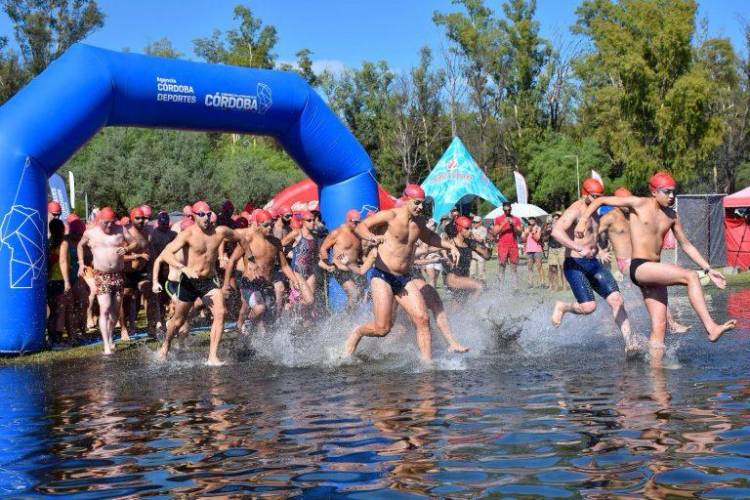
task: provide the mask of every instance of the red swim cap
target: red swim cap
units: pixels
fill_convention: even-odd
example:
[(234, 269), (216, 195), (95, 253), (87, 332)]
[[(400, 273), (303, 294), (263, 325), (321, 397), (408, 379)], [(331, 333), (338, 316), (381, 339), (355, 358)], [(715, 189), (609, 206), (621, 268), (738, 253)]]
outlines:
[(592, 178), (588, 178), (583, 181), (582, 188), (582, 193), (585, 195), (593, 194), (597, 194), (601, 195), (604, 191), (602, 184), (597, 180)]
[(204, 201), (197, 201), (192, 205), (191, 209), (193, 214), (197, 213), (198, 212), (205, 212), (203, 213), (211, 212), (210, 206)]
[(271, 213), (263, 209), (258, 209), (253, 212), (253, 218), (255, 222), (260, 224), (265, 222), (272, 221), (273, 217)]
[(144, 216), (150, 219), (152, 217), (153, 211), (151, 206), (147, 204), (144, 204), (139, 207), (142, 211)]
[(99, 221), (111, 221), (115, 219), (116, 215), (112, 208), (107, 206), (100, 209), (97, 216)]
[(614, 196), (621, 197), (627, 197), (632, 196), (632, 193), (625, 187), (618, 187), (614, 192)]
[(346, 214), (346, 221), (348, 222), (357, 221), (361, 221), (361, 215), (359, 211), (355, 209), (350, 209)]
[(182, 210), (182, 214), (187, 217), (188, 216), (192, 216), (192, 207), (189, 205), (185, 205)]
[(426, 196), (424, 191), (419, 185), (415, 184), (407, 184), (404, 189), (403, 193), (403, 197), (407, 199), (419, 199), (424, 200)]
[(145, 217), (145, 214), (141, 207), (136, 207), (130, 210), (130, 219), (134, 219), (137, 217)]
[(63, 211), (59, 202), (55, 200), (51, 200), (53, 201), (48, 202), (48, 212), (51, 213), (60, 213)]
[(654, 189), (675, 189), (677, 185), (675, 179), (667, 172), (661, 171), (656, 173), (650, 178), (649, 182), (649, 186)]
[(472, 224), (472, 223), (471, 219), (465, 216), (460, 216), (455, 219), (455, 225), (463, 229), (467, 229), (471, 228)]

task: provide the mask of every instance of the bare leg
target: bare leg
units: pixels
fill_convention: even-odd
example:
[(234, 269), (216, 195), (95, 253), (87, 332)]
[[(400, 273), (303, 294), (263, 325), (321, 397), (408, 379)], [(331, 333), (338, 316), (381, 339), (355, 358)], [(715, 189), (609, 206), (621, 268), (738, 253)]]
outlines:
[(388, 334), (392, 327), (393, 323), (393, 314), (394, 296), (391, 287), (383, 280), (379, 278), (375, 278), (371, 280), (370, 287), (373, 305), (374, 320), (357, 327), (352, 331), (345, 344), (345, 352), (347, 356), (351, 356), (355, 351), (362, 337), (383, 337)]
[(159, 357), (161, 360), (165, 360), (169, 351), (172, 339), (177, 331), (181, 329), (185, 323), (193, 303), (175, 300), (174, 314), (171, 319), (167, 322), (167, 328), (164, 341), (159, 351)]
[(606, 299), (607, 303), (610, 305), (614, 319), (620, 330), (625, 342), (627, 352), (635, 349), (634, 339), (633, 339), (629, 321), (624, 305), (624, 300), (622, 294), (619, 292), (613, 292)]
[(647, 262), (636, 268), (636, 280), (645, 286), (659, 286), (684, 285), (688, 287), (688, 296), (692, 306), (701, 320), (708, 333), (708, 337), (711, 342), (715, 342), (726, 331), (736, 327), (736, 321), (732, 319), (721, 325), (717, 324), (711, 317), (707, 307), (698, 275), (693, 271), (688, 270), (676, 265), (656, 262)]
[(452, 273), (448, 273), (447, 278), (446, 276), (447, 285), (453, 289), (466, 290), (470, 293), (470, 298), (475, 298), (481, 293), (485, 286), (479, 281), (475, 279), (467, 277), (458, 276)]
[(84, 279), (88, 287), (88, 301), (86, 311), (86, 328), (89, 329), (95, 328), (97, 322), (94, 313), (94, 309), (96, 302), (96, 291), (95, 280), (91, 277), (85, 277)]
[(506, 262), (499, 261), (499, 275), (498, 275), (501, 287), (504, 284), (505, 280)]
[(243, 331), (244, 324), (248, 316), (249, 310), (249, 306), (247, 302), (242, 294), (240, 294), (241, 298), (241, 304), (237, 319), (236, 327), (239, 332)]
[(651, 286), (640, 288), (643, 295), (644, 301), (649, 314), (651, 323), (650, 342), (650, 355), (654, 361), (660, 361), (664, 353), (664, 341), (667, 323), (668, 295), (666, 286)]
[(225, 308), (224, 305), (224, 296), (222, 290), (218, 289), (214, 289), (205, 297), (205, 301), (211, 312), (212, 316), (212, 323), (210, 333), (210, 341), (208, 358), (206, 362), (207, 366), (221, 366), (226, 364), (218, 358), (218, 349), (224, 327)]
[(347, 304), (350, 309), (356, 307), (359, 297), (359, 289), (353, 280), (348, 280), (341, 284), (347, 296)]
[(540, 286), (543, 287), (545, 286), (545, 281), (544, 270), (542, 264), (542, 258), (540, 253), (536, 261), (536, 266), (538, 274), (539, 274)]
[(533, 274), (534, 262), (535, 262), (534, 258), (528, 255), (527, 256), (527, 283), (529, 288), (533, 288)]
[(113, 336), (112, 338), (115, 323), (121, 304), (121, 294), (101, 294), (96, 297), (100, 305), (99, 326), (103, 343), (104, 355), (112, 355), (114, 348)]
[(273, 283), (275, 295), (277, 312), (276, 310), (277, 317), (281, 315), (284, 309), (285, 302), (284, 293), (286, 289), (285, 285), (283, 281), (276, 281)]
[(416, 329), (417, 344), (419, 348), (422, 359), (428, 362), (432, 360), (431, 341), (431, 334), (429, 326), (429, 318), (426, 305), (423, 297), (419, 289), (418, 283), (413, 280), (406, 284), (405, 291), (395, 297), (396, 301), (404, 310), (408, 314)]
[(423, 283), (420, 289), (426, 305), (430, 311), (434, 314), (437, 327), (448, 345), (449, 351), (461, 353), (466, 352), (470, 349), (462, 346), (453, 336), (443, 303), (437, 291), (431, 286)]
[(551, 319), (552, 323), (555, 327), (559, 327), (561, 323), (565, 313), (572, 313), (582, 315), (592, 314), (596, 308), (596, 302), (592, 301), (583, 303), (566, 303), (558, 300), (555, 305)]

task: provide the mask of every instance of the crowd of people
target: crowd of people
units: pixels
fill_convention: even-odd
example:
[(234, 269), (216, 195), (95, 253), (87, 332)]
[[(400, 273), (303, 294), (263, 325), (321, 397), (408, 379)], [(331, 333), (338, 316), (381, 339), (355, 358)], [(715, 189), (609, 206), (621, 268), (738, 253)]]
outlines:
[[(63, 222), (58, 201), (49, 202), (48, 305), (48, 341), (52, 346), (71, 345), (100, 335), (105, 356), (115, 353), (114, 335), (118, 325), (121, 340), (128, 340), (135, 330), (140, 310), (144, 313), (148, 335), (161, 340), (159, 357), (166, 360), (175, 337), (185, 336), (196, 321), (210, 322), (209, 365), (222, 365), (218, 350), (227, 317), (235, 321), (241, 336), (271, 330), (276, 323), (294, 320), (306, 327), (324, 314), (338, 313), (327, 303), (329, 281), (339, 284), (346, 298), (343, 308), (350, 310), (371, 303), (372, 320), (355, 327), (342, 346), (347, 355), (354, 354), (362, 337), (383, 337), (391, 331), (399, 308), (413, 324), (420, 353), (425, 361), (432, 358), (431, 320), (452, 352), (468, 351), (452, 333), (444, 299), (460, 304), (479, 296), (488, 285), (486, 262), (497, 252), (500, 286), (518, 287), (519, 245), (528, 265), (527, 286), (562, 290), (567, 282), (576, 300), (572, 302), (557, 301), (551, 315), (552, 324), (560, 325), (565, 314), (591, 314), (596, 308), (594, 291), (606, 301), (630, 351), (637, 348), (618, 285), (607, 265), (612, 249), (619, 270), (641, 289), (652, 322), (651, 347), (658, 358), (668, 324), (675, 331), (686, 330), (668, 312), (666, 286), (687, 285), (690, 300), (713, 342), (735, 325), (731, 320), (719, 326), (709, 315), (696, 272), (659, 262), (662, 238), (671, 229), (684, 250), (719, 287), (726, 283), (689, 242), (673, 209), (676, 184), (669, 174), (657, 173), (650, 181), (651, 197), (634, 197), (623, 187), (607, 198), (600, 182), (588, 178), (582, 185), (583, 196), (562, 213), (556, 212), (543, 223), (532, 216), (524, 221), (512, 215), (511, 203), (502, 203), (503, 214), (486, 225), (481, 217), (461, 215), (456, 208), (438, 222), (426, 216), (424, 191), (417, 185), (407, 185), (395, 208), (362, 215), (355, 207), (347, 212), (344, 224), (329, 231), (318, 212), (280, 207), (272, 212), (247, 204), (239, 211), (227, 200), (217, 213), (203, 200), (184, 207), (177, 221), (164, 210), (154, 215), (150, 205), (137, 206), (120, 219), (110, 207), (99, 208), (86, 222), (72, 213)], [(441, 280), (446, 292), (437, 293)]]

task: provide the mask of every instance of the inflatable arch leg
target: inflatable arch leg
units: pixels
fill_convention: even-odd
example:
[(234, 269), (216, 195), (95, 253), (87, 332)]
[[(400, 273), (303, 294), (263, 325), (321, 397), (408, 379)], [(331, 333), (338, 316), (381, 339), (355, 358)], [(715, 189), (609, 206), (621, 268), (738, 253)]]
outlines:
[(377, 187), (371, 161), (362, 147), (313, 89), (294, 73), (205, 64), (133, 54), (118, 53), (79, 44), (72, 47), (0, 109), (0, 319), (0, 352), (27, 352), (39, 350), (43, 345), (45, 322), (46, 259), (46, 179), (103, 126), (136, 126), (261, 134), (275, 137), (290, 155), (321, 189), (321, 211), (326, 224), (333, 228), (343, 223), (347, 209), (378, 205)]

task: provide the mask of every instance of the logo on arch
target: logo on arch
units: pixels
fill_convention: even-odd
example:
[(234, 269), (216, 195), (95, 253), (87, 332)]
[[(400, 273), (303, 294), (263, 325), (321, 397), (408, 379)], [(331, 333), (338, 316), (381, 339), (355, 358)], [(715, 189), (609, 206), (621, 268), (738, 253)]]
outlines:
[(256, 95), (248, 95), (220, 92), (205, 95), (204, 104), (208, 107), (213, 107), (222, 109), (254, 112), (260, 114), (266, 113), (271, 107), (273, 103), (271, 88), (266, 84), (258, 82), (256, 89)]

